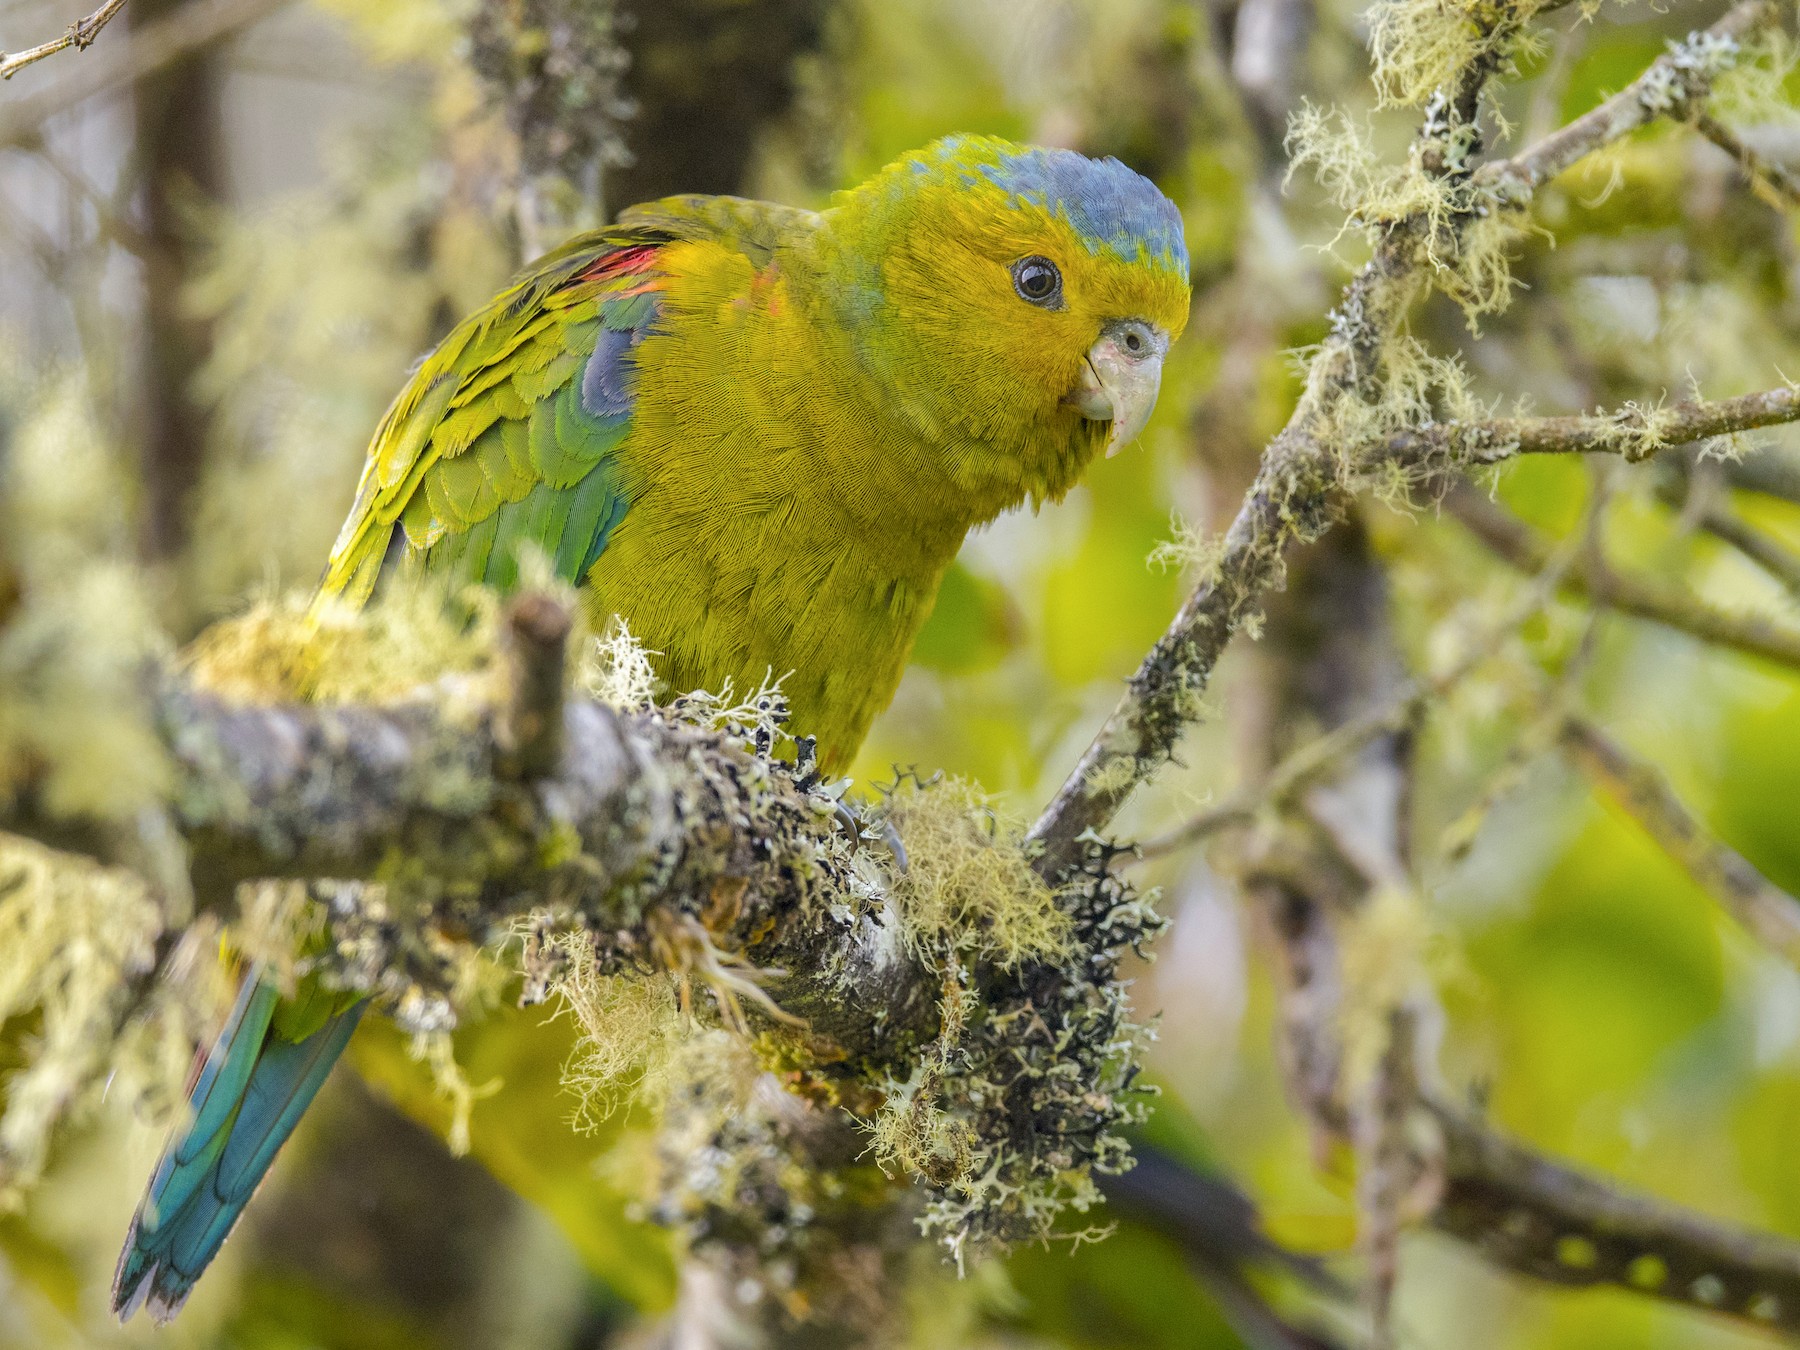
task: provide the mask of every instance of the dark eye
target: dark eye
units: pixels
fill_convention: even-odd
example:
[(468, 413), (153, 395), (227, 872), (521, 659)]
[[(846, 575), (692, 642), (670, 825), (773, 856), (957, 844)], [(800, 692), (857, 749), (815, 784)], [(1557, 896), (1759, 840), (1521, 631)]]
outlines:
[(1061, 296), (1062, 282), (1059, 270), (1049, 259), (1034, 255), (1020, 260), (1012, 265), (1011, 272), (1016, 292), (1028, 302), (1042, 306), (1053, 306)]

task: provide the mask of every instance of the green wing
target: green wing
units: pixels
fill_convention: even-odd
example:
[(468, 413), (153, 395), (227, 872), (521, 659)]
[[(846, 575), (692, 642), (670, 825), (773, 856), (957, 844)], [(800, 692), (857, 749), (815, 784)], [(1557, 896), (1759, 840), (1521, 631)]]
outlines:
[(705, 238), (728, 242), (760, 267), (768, 261), (784, 232), (811, 224), (812, 213), (735, 197), (675, 197), (628, 210), (615, 227), (578, 237), (535, 264), (483, 310), (460, 325), (424, 360), (377, 428), (352, 509), (331, 554), (320, 593), (362, 605), (383, 577), (404, 567), (447, 579), (510, 588), (517, 580), (521, 545), (533, 545), (548, 556), (557, 575), (579, 584), (625, 512), (614, 455), (631, 428), (636, 346), (656, 325), (663, 280), (661, 250), (672, 241)]
[(351, 510), (328, 562), (320, 594), (362, 604), (382, 577), (403, 566), (450, 580), (510, 587), (517, 579), (520, 546), (529, 541), (552, 559), (557, 575), (579, 582), (625, 510), (612, 457), (630, 429), (635, 349), (655, 321), (662, 279), (655, 264), (668, 234), (614, 230), (584, 237), (547, 258), (455, 331), (423, 362), (377, 428)]
[(320, 593), (362, 605), (383, 577), (401, 568), (506, 589), (516, 583), (522, 544), (542, 549), (560, 577), (579, 584), (597, 559), (626, 509), (614, 456), (631, 427), (636, 347), (656, 324), (662, 287), (661, 250), (672, 241), (708, 238), (728, 243), (762, 267), (786, 233), (816, 220), (810, 212), (728, 197), (685, 196), (627, 210), (617, 226), (576, 238), (538, 262), (484, 309), (457, 327), (421, 365), (390, 408), (375, 434), (351, 512), (334, 546)]

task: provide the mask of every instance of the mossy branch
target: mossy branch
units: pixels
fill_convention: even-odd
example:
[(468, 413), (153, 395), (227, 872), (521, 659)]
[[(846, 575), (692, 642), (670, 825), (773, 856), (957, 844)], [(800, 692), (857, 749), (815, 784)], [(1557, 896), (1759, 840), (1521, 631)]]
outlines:
[[(825, 1034), (861, 1047), (877, 1025), (928, 1027), (934, 1022), (936, 989), (906, 990), (920, 975), (894, 945), (868, 942), (846, 958), (860, 967), (841, 990), (842, 965), (799, 960), (809, 943), (836, 946), (846, 936), (826, 901), (849, 889), (848, 863), (831, 861), (842, 831), (831, 802), (722, 733), (646, 714), (621, 714), (591, 699), (570, 697), (561, 706), (559, 760), (531, 765), (521, 749), (544, 748), (551, 736), (521, 739), (513, 700), (463, 719), (423, 700), (392, 705), (260, 706), (229, 701), (167, 675), (151, 698), (154, 725), (174, 769), (168, 809), (187, 851), (200, 905), (226, 907), (239, 883), (280, 878), (385, 881), (397, 875), (448, 891), (443, 903), (464, 922), (497, 929), (545, 905), (577, 914), (608, 932), (640, 929), (647, 911), (664, 902), (686, 905), (728, 879), (744, 894), (726, 923), (713, 925), (714, 941), (741, 951), (761, 932), (760, 952), (792, 956), (782, 994)], [(0, 812), (0, 829), (110, 859), (110, 826), (55, 818), (27, 790)]]
[(1666, 450), (1800, 420), (1800, 388), (1786, 386), (1723, 400), (1687, 400), (1665, 405), (1629, 405), (1607, 414), (1439, 422), (1398, 432), (1372, 453), (1414, 474), (1443, 468), (1489, 466), (1523, 455), (1595, 453), (1619, 455), (1630, 463), (1644, 460)]
[(1683, 117), (1702, 103), (1715, 78), (1733, 63), (1745, 44), (1761, 30), (1775, 26), (1782, 16), (1776, 0), (1741, 0), (1716, 23), (1676, 45), (1650, 65), (1640, 77), (1595, 108), (1513, 156), (1482, 166), (1476, 173), (1477, 182), (1523, 200), (1583, 158), (1662, 117)]
[[(776, 757), (783, 706), (771, 691), (736, 704), (721, 696), (690, 694), (667, 711), (621, 710), (563, 691), (569, 612), (549, 595), (525, 593), (506, 606), (497, 657), (475, 672), (449, 673), (390, 705), (230, 701), (199, 681), (309, 668), (283, 650), (288, 611), (260, 612), (152, 681), (143, 702), (168, 767), (156, 815), (185, 845), (200, 923), (216, 934), (234, 903), (282, 878), (309, 881), (310, 915), (333, 939), (308, 965), (331, 984), (373, 995), (407, 1030), (434, 1035), (455, 1024), (469, 962), (523, 938), (524, 998), (560, 995), (588, 1025), (609, 981), (650, 985), (649, 1003), (717, 1026), (713, 1032), (646, 1037), (631, 1053), (664, 1059), (683, 1090), (665, 1092), (658, 1205), (709, 1269), (805, 1273), (799, 1303), (822, 1308), (848, 1291), (833, 1261), (878, 1231), (873, 1256), (899, 1258), (924, 1231), (957, 1258), (986, 1244), (1050, 1237), (1061, 1215), (1099, 1201), (1094, 1177), (1130, 1165), (1122, 1129), (1143, 1119), (1144, 1091), (1135, 1084), (1143, 1032), (1132, 1020), (1119, 964), (1158, 932), (1161, 921), (1096, 847), (1052, 889), (1032, 871), (1016, 832), (967, 784), (900, 782), (860, 820), (821, 781), (805, 743), (792, 761)], [(0, 829), (113, 858), (115, 822), (67, 818), (28, 764), (0, 810)], [(745, 1168), (768, 1167), (768, 1186), (743, 1190), (715, 1177), (697, 1194), (682, 1133), (703, 1136)], [(145, 905), (145, 946), (189, 922)], [(790, 1307), (771, 1292), (763, 1312), (774, 1340)]]

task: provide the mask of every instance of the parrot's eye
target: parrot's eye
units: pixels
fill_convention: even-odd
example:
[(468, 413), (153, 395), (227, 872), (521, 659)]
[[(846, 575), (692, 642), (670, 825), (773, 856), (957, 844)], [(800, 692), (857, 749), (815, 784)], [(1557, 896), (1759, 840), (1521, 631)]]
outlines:
[(1025, 300), (1038, 306), (1053, 307), (1059, 301), (1062, 289), (1062, 278), (1057, 266), (1045, 257), (1033, 255), (1020, 260), (1012, 265), (1011, 274), (1016, 292)]

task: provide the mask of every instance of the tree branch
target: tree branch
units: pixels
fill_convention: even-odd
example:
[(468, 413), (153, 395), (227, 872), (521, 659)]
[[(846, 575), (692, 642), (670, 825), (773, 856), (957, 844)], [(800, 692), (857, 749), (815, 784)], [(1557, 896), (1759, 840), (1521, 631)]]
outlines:
[(1755, 193), (1776, 210), (1789, 210), (1800, 205), (1800, 181), (1784, 165), (1759, 154), (1741, 139), (1735, 131), (1709, 114), (1703, 112), (1694, 119), (1695, 130), (1732, 157)]
[(1800, 901), (1770, 882), (1750, 861), (1715, 837), (1683, 804), (1654, 766), (1641, 762), (1590, 722), (1573, 717), (1565, 720), (1560, 735), (1561, 744), (1580, 769), (1644, 829), (1649, 836), (1703, 888), (1715, 896), (1740, 925), (1790, 963), (1800, 967)]
[(87, 99), (129, 85), (172, 62), (234, 34), (283, 7), (287, 0), (194, 0), (168, 16), (129, 34), (126, 43), (101, 50), (46, 88), (0, 106), (0, 148), (36, 145), (49, 118)]
[(1490, 1262), (1548, 1281), (1573, 1286), (1608, 1285), (1788, 1331), (1800, 1331), (1800, 1242), (1723, 1223), (1676, 1205), (1632, 1193), (1523, 1148), (1452, 1107), (1434, 1101), (1428, 1106), (1443, 1132), (1446, 1148), (1446, 1192), (1432, 1219), (1434, 1226), (1470, 1245)]
[(1611, 413), (1531, 418), (1504, 418), (1481, 422), (1443, 422), (1406, 430), (1389, 438), (1375, 454), (1412, 471), (1429, 471), (1451, 466), (1480, 466), (1500, 463), (1522, 454), (1613, 453), (1635, 463), (1672, 448), (1800, 420), (1800, 387), (1783, 387), (1718, 401), (1690, 400), (1663, 406), (1628, 405)]
[[(155, 696), (155, 727), (173, 762), (170, 818), (186, 843), (200, 905), (225, 907), (239, 882), (269, 878), (379, 880), (401, 865), (412, 882), (454, 889), (460, 919), (480, 933), (499, 929), (533, 907), (574, 913), (602, 932), (637, 932), (630, 942), (647, 949), (643, 914), (660, 903), (685, 911), (726, 881), (741, 896), (709, 931), (722, 950), (757, 948), (759, 959), (792, 972), (771, 985), (787, 1010), (811, 1019), (816, 1033), (867, 1047), (886, 1031), (935, 1026), (938, 989), (893, 945), (855, 936), (873, 922), (834, 846), (839, 830), (829, 805), (725, 736), (650, 715), (620, 715), (588, 699), (569, 699), (560, 718), (563, 753), (553, 774), (522, 777), (505, 709), (484, 714), (472, 724), (429, 705), (242, 707), (170, 679)], [(109, 830), (100, 823), (58, 820), (28, 790), (0, 809), (0, 829), (105, 858)], [(855, 975), (845, 988), (836, 983), (845, 959)]]
[(1671, 462), (1674, 470), (1657, 483), (1657, 497), (1697, 527), (1738, 552), (1800, 600), (1800, 556), (1770, 534), (1753, 526), (1721, 499), (1723, 489), (1731, 485), (1726, 461), (1710, 461), (1694, 464), (1677, 457)]
[(0, 80), (9, 80), (22, 69), (71, 47), (83, 51), (93, 42), (105, 25), (123, 9), (127, 0), (106, 0), (99, 8), (74, 23), (58, 38), (15, 53), (0, 53)]
[(1680, 117), (1705, 98), (1715, 77), (1733, 64), (1744, 42), (1761, 29), (1778, 24), (1781, 12), (1774, 0), (1741, 0), (1721, 20), (1658, 58), (1637, 80), (1595, 108), (1512, 157), (1483, 165), (1476, 173), (1477, 182), (1498, 188), (1509, 196), (1529, 198), (1536, 190), (1589, 154), (1664, 116)]
[[(1708, 643), (1744, 652), (1788, 667), (1800, 668), (1800, 632), (1755, 614), (1740, 615), (1723, 611), (1687, 592), (1615, 572), (1594, 554), (1579, 558), (1565, 580), (1563, 588), (1596, 604), (1686, 633)], [(1503, 561), (1524, 572), (1541, 572), (1551, 559), (1553, 547), (1525, 524), (1497, 506), (1466, 483), (1458, 483), (1445, 496), (1443, 506)]]

